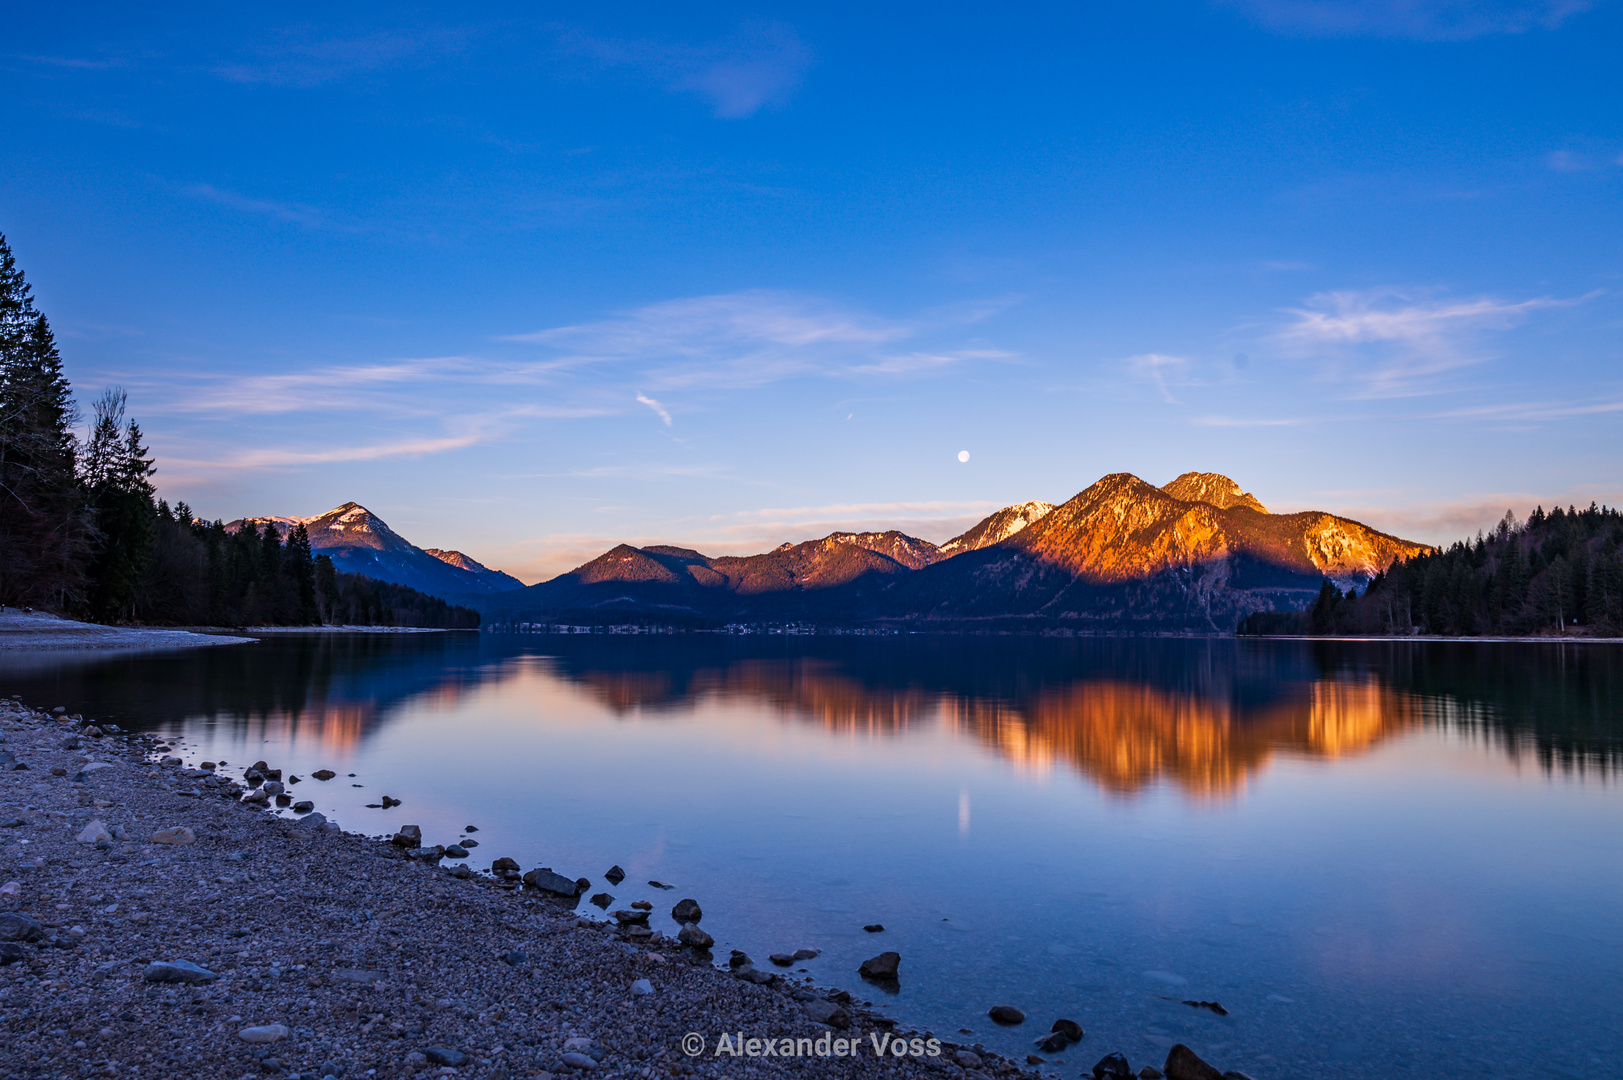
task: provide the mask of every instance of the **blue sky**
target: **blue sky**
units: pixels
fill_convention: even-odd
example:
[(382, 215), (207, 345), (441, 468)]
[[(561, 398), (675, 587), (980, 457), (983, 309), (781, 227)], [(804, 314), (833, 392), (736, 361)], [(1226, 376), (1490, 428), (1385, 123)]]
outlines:
[(80, 397), (122, 384), (160, 457), (159, 490), (211, 517), (316, 513), (354, 498), (423, 546), (454, 547), (535, 581), (620, 542), (686, 542), (712, 553), (753, 551), (847, 527), (900, 527), (939, 542), (997, 506), (1033, 498), (1061, 501), (1113, 470), (1164, 483), (1189, 468), (1229, 473), (1275, 510), (1328, 508), (1420, 540), (1448, 540), (1539, 502), (1623, 502), (1623, 3), (1384, 0), (1155, 0), (1131, 5), (785, 5), (156, 7), (38, 5), (9, 14), (0, 65), (9, 110), (0, 150), (0, 223), (57, 330)]

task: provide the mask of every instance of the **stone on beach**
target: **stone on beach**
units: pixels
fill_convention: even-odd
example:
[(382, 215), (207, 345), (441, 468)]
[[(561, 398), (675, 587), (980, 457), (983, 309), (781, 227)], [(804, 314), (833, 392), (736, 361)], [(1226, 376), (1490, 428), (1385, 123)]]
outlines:
[(456, 1049), (435, 1046), (425, 1047), (423, 1053), (429, 1063), (454, 1068), (460, 1068), (468, 1064), (471, 1060), (468, 1054)]
[(101, 820), (91, 820), (76, 837), (77, 842), (87, 844), (95, 844), (103, 842), (111, 842), (113, 838), (106, 825)]
[(148, 982), (196, 985), (211, 983), (219, 979), (218, 974), (188, 961), (154, 961), (147, 966), (143, 973), (144, 980)]
[(421, 847), (422, 833), (419, 825), (403, 825), (398, 828), (391, 840), (394, 845), (402, 848), (413, 849)]
[(849, 1028), (850, 1014), (841, 1006), (832, 1002), (820, 1000), (816, 1000), (806, 1003), (806, 1012), (813, 1021), (841, 1029)]
[(0, 913), (0, 941), (16, 942), (21, 941), (28, 942), (37, 941), (44, 937), (44, 930), (41, 924), (29, 916), (14, 912)]
[(242, 1028), (238, 1033), (239, 1038), (246, 1042), (260, 1044), (277, 1042), (287, 1037), (290, 1033), (290, 1029), (280, 1023), (267, 1025)]
[(175, 846), (182, 846), (194, 843), (196, 839), (195, 831), (189, 827), (177, 826), (159, 830), (153, 833), (150, 841), (154, 843)]
[(712, 936), (695, 924), (686, 922), (682, 927), (677, 936), (678, 943), (697, 949), (708, 950), (715, 944)]

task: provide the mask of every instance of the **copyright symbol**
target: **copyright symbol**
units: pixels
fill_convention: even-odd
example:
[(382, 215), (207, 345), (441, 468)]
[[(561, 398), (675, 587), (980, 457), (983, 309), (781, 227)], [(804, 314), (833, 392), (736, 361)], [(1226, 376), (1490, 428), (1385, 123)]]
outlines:
[(682, 1050), (688, 1057), (699, 1057), (705, 1050), (705, 1039), (700, 1033), (690, 1032), (683, 1036), (681, 1043)]

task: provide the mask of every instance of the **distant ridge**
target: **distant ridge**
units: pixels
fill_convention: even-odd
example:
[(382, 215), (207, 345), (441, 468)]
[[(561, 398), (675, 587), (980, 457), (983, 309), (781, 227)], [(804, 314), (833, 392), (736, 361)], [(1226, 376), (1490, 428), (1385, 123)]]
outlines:
[(226, 524), (227, 531), (235, 532), (250, 520), (259, 530), (273, 525), (283, 537), (296, 525), (305, 524), (313, 553), (327, 555), (338, 569), (409, 587), (442, 598), (465, 602), (469, 597), (525, 588), (522, 582), (500, 571), (492, 570), (459, 552), (427, 551), (416, 547), (395, 532), (382, 519), (353, 500), (314, 517), (269, 516), (235, 520)]
[(618, 546), (577, 569), (546, 582), (479, 602), (486, 615), (510, 621), (814, 621), (919, 626), (1060, 626), (1104, 630), (1165, 629), (1230, 630), (1251, 611), (1300, 609), (1312, 601), (1327, 576), (1341, 587), (1360, 586), (1396, 561), (1431, 550), (1325, 512), (1271, 515), (1261, 501), (1221, 474), (1190, 471), (1160, 489), (1128, 473), (1109, 474), (1061, 505), (1035, 501), (1006, 506), (940, 547), (899, 532), (835, 534), (754, 556), (712, 558), (686, 548)]

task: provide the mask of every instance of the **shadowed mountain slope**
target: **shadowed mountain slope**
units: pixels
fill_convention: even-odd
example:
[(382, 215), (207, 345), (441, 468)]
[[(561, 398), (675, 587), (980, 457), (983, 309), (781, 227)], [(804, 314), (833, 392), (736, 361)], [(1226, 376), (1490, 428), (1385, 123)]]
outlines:
[(356, 502), (349, 502), (315, 517), (263, 517), (232, 521), (225, 527), (234, 533), (248, 519), (261, 529), (273, 524), (283, 539), (296, 524), (305, 524), (313, 553), (330, 557), (338, 570), (407, 586), (441, 598), (464, 602), (468, 595), (486, 595), (525, 587), (518, 579), (488, 568), (458, 552), (419, 549), (393, 530), (380, 518)]

